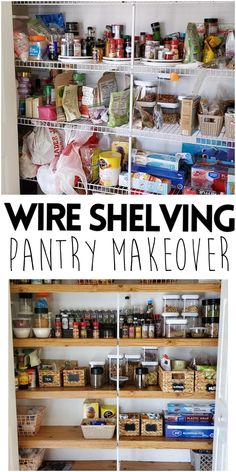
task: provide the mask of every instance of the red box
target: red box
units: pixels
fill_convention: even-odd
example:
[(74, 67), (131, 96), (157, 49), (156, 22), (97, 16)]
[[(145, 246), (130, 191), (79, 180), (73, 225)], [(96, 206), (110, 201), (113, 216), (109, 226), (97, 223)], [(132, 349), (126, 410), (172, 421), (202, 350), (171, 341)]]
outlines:
[(195, 189), (200, 189), (211, 190), (218, 193), (226, 193), (227, 182), (228, 172), (228, 167), (224, 166), (215, 165), (208, 162), (197, 161), (192, 167), (191, 172), (191, 186)]

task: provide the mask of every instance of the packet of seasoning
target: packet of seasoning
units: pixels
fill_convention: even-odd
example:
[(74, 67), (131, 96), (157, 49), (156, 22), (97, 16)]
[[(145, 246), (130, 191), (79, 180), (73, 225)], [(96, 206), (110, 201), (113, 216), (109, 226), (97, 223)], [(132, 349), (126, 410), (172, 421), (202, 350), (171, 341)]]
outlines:
[(78, 86), (76, 85), (65, 85), (62, 99), (62, 103), (66, 118), (67, 121), (72, 121), (77, 119), (81, 116), (78, 105), (77, 92)]
[(97, 84), (98, 90), (99, 101), (100, 105), (103, 105), (107, 107), (109, 106), (111, 94), (118, 91), (117, 83), (116, 80), (115, 73), (111, 72), (105, 72)]

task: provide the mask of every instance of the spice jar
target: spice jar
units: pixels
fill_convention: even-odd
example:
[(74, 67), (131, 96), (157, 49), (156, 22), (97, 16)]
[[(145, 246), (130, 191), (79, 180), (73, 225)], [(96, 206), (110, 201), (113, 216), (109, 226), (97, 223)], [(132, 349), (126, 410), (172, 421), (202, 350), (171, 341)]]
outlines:
[(73, 338), (74, 338), (78, 339), (79, 337), (79, 322), (75, 321), (73, 323)]
[(171, 42), (171, 52), (173, 55), (173, 60), (178, 60), (179, 58), (179, 51), (178, 46), (179, 42), (178, 39), (172, 39)]
[(141, 357), (139, 354), (135, 355), (136, 354), (125, 354), (125, 374), (128, 378), (128, 382), (131, 384), (134, 384), (135, 382), (135, 376), (136, 368), (140, 365), (140, 361)]
[(183, 306), (182, 310), (182, 314), (187, 313), (199, 313), (199, 295), (182, 295)]
[(124, 58), (124, 39), (122, 38), (118, 39), (117, 40), (117, 45), (116, 54), (117, 58)]
[(116, 44), (116, 40), (115, 40), (111, 38), (109, 40), (109, 56), (110, 58), (114, 58), (117, 57), (117, 51)]
[(84, 339), (87, 338), (87, 323), (85, 322), (81, 322), (80, 333), (80, 337)]
[(124, 357), (121, 353), (118, 357), (116, 354), (110, 354), (108, 355), (109, 367), (109, 377), (110, 381), (115, 378), (117, 377), (117, 363), (118, 361), (119, 369), (119, 377), (123, 376), (124, 370)]
[(131, 45), (131, 36), (127, 35), (125, 37), (125, 57), (127, 58), (131, 58), (131, 50), (132, 52)]
[(161, 316), (160, 314), (156, 314), (155, 316), (154, 314), (155, 331), (155, 338), (160, 338), (162, 335), (162, 323)]
[(146, 387), (146, 376), (148, 373), (148, 368), (144, 367), (137, 367), (135, 373), (135, 384), (136, 388), (137, 388), (141, 389)]
[(128, 334), (129, 338), (135, 338), (135, 327), (133, 323), (131, 323), (128, 328)]
[(19, 389), (24, 390), (29, 388), (29, 381), (28, 368), (26, 367), (20, 367), (18, 371), (18, 381)]
[(144, 322), (143, 321), (142, 328), (142, 338), (148, 338), (148, 324), (147, 324)]
[(180, 296), (176, 295), (167, 295), (162, 297), (163, 301), (163, 313), (178, 313), (179, 315), (180, 309)]
[(91, 387), (96, 388), (101, 388), (103, 385), (103, 376), (104, 372), (102, 367), (98, 366), (91, 368), (91, 373), (90, 377)]
[(139, 58), (140, 56), (140, 38), (139, 36), (135, 36), (134, 41), (134, 58)]
[(135, 338), (136, 338), (140, 339), (142, 336), (142, 328), (140, 324), (137, 324), (135, 327)]
[(98, 339), (100, 337), (99, 332), (99, 323), (98, 321), (94, 321), (93, 324), (93, 337), (94, 339)]
[(81, 45), (81, 40), (78, 38), (74, 38), (74, 56), (77, 57), (81, 57), (82, 52)]
[(122, 326), (122, 338), (128, 338), (129, 336), (129, 328), (127, 323), (126, 322), (125, 320)]

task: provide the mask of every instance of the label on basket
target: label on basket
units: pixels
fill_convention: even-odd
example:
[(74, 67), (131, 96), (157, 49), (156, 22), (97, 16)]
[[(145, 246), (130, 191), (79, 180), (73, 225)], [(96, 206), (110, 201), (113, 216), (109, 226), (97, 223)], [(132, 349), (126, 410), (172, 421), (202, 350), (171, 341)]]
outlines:
[(43, 378), (42, 379), (44, 383), (52, 383), (54, 380), (54, 376), (52, 375), (43, 375)]
[(172, 387), (174, 391), (183, 391), (185, 388), (184, 384), (177, 384), (173, 383)]
[(136, 427), (134, 423), (132, 424), (125, 424), (125, 431), (135, 431)]
[(210, 392), (215, 392), (216, 390), (216, 384), (207, 384), (206, 386), (206, 390)]
[(146, 424), (146, 432), (155, 432), (157, 431), (157, 427), (156, 424)]
[(78, 382), (80, 379), (80, 375), (78, 374), (73, 373), (69, 373), (67, 377), (68, 381), (71, 382)]

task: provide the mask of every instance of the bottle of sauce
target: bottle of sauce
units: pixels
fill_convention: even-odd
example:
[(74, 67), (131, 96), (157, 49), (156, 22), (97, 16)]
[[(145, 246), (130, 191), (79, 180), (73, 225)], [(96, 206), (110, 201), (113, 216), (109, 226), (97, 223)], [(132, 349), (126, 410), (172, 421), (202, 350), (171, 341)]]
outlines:
[(24, 390), (29, 388), (29, 381), (28, 368), (26, 367), (20, 367), (18, 371), (18, 381), (19, 389)]
[(95, 43), (94, 32), (93, 27), (89, 26), (87, 29), (86, 47), (86, 50), (87, 56), (92, 56), (93, 49), (95, 45)]

